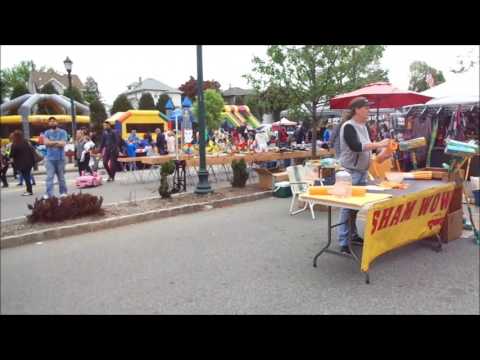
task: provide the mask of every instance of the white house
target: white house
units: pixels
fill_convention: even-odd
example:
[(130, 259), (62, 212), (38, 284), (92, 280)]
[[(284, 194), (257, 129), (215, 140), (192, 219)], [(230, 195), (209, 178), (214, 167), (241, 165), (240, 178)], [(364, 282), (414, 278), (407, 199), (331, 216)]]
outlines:
[[(32, 71), (29, 76), (28, 84), (28, 88), (29, 92), (33, 94), (40, 92), (43, 87), (48, 83), (51, 83), (57, 92), (62, 95), (69, 85), (68, 80), (68, 74), (59, 74), (51, 69), (44, 72), (36, 71)], [(77, 87), (82, 93), (85, 90), (84, 85), (78, 76), (72, 73), (72, 86)]]
[(138, 82), (135, 82), (127, 86), (127, 90), (125, 93), (128, 99), (135, 108), (137, 108), (140, 99), (143, 93), (147, 92), (151, 94), (156, 105), (159, 97), (163, 94), (167, 94), (171, 98), (173, 103), (175, 107), (181, 107), (181, 96), (182, 92), (180, 90), (171, 87), (157, 80), (150, 78), (144, 80), (140, 77)]

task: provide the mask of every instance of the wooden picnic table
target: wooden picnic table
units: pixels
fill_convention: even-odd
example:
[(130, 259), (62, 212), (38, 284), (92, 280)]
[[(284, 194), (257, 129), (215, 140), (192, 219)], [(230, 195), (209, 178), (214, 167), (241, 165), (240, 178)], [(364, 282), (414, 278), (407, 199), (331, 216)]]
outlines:
[(150, 157), (145, 156), (141, 156), (139, 157), (121, 157), (117, 158), (117, 161), (123, 163), (139, 162), (143, 162), (144, 159), (148, 159)]
[[(243, 158), (247, 163), (273, 161), (291, 159), (304, 159), (313, 157), (311, 151), (289, 151), (287, 152), (273, 152), (251, 153), (228, 155), (206, 155), (206, 159), (207, 165), (219, 165), (230, 164), (234, 158), (238, 160)], [(138, 157), (142, 163), (150, 165), (161, 165), (169, 161), (175, 159), (175, 155), (163, 155), (159, 156)], [(199, 166), (199, 157), (190, 155), (181, 155), (178, 159), (187, 161), (187, 166)], [(332, 153), (325, 149), (317, 149), (317, 156), (326, 156)]]

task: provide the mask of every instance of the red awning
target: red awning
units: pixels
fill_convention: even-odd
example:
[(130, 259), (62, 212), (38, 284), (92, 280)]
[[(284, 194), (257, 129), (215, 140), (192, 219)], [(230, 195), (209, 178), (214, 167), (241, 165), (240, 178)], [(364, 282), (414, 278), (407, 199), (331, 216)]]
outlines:
[(336, 96), (330, 100), (330, 109), (347, 109), (351, 100), (352, 100), (356, 97), (363, 96), (367, 98), (371, 103), (371, 108), (397, 108), (414, 104), (422, 104), (432, 99), (433, 98), (411, 91), (405, 91), (397, 88), (386, 82), (375, 82), (377, 83), (372, 83), (360, 89), (344, 94)]

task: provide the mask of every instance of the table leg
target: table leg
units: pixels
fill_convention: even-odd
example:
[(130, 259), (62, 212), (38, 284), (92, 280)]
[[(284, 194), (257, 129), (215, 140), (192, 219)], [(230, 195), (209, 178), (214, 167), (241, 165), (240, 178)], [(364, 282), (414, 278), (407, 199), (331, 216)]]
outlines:
[(439, 234), (436, 234), (437, 244), (436, 251), (438, 252), (442, 251), (442, 245), (441, 238)]
[(352, 214), (349, 218), (348, 223), (349, 221), (349, 226), (350, 232), (349, 230), (348, 247), (349, 249), (351, 254), (355, 261), (357, 261), (359, 264), (360, 262), (355, 252), (353, 251), (352, 246), (352, 238), (354, 227), (353, 217)]
[(366, 272), (365, 273), (365, 282), (366, 284), (370, 284), (370, 279), (368, 271)]
[(228, 170), (225, 164), (222, 164), (226, 178), (227, 181), (230, 181), (230, 179), (229, 175)]
[(209, 165), (209, 169), (210, 169), (213, 176), (215, 180), (215, 182), (218, 182), (216, 175), (216, 174), (212, 165)]
[(316, 267), (317, 267), (317, 261), (318, 257), (330, 247), (331, 243), (331, 232), (332, 228), (331, 223), (331, 206), (328, 206), (328, 212), (327, 210), (328, 218), (328, 240), (326, 245), (319, 253), (315, 255), (313, 262), (313, 266)]
[[(328, 210), (327, 212), (328, 218), (328, 240), (326, 245), (321, 249), (319, 253), (316, 254), (313, 260), (313, 267), (317, 267), (317, 258), (325, 252), (331, 253), (337, 255), (348, 257), (352, 259), (360, 265), (360, 261), (357, 255), (352, 248), (352, 239), (353, 229), (354, 225), (353, 216), (349, 217), (348, 223), (350, 231), (349, 230), (348, 247), (351, 253), (350, 255), (339, 252), (334, 250), (330, 250), (329, 248), (331, 244), (332, 238), (331, 234), (332, 228), (339, 226), (341, 223), (332, 226), (331, 215), (331, 206), (327, 206)], [(368, 285), (370, 282), (369, 272), (367, 271), (365, 274), (365, 281)]]

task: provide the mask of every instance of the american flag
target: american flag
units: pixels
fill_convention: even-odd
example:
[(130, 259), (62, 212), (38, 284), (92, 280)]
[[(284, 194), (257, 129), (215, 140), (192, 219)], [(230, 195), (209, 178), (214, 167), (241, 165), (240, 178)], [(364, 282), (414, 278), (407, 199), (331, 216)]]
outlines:
[(426, 81), (428, 85), (430, 88), (434, 86), (435, 84), (434, 78), (433, 77), (431, 73), (428, 73), (426, 76)]

